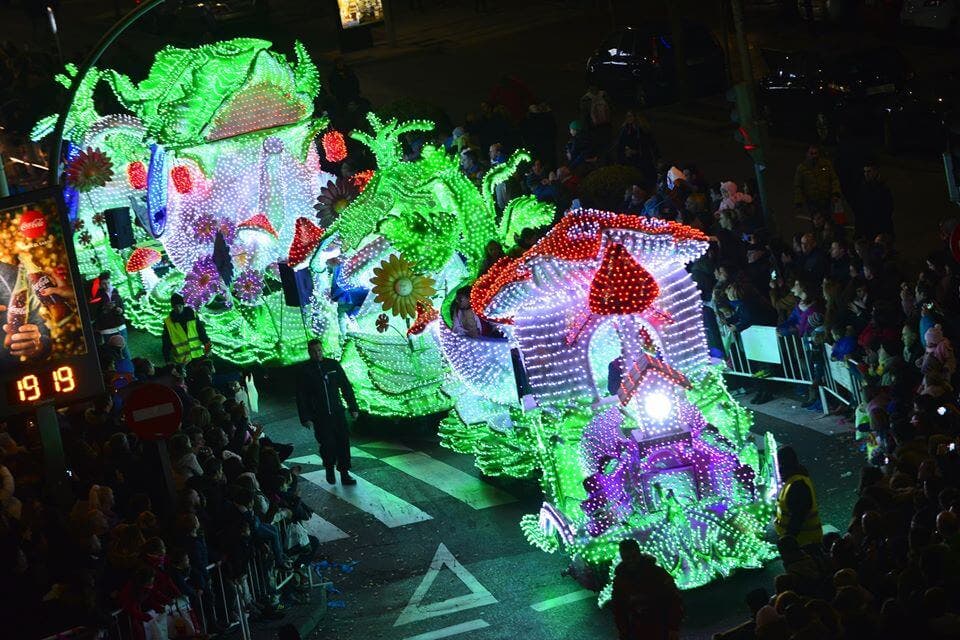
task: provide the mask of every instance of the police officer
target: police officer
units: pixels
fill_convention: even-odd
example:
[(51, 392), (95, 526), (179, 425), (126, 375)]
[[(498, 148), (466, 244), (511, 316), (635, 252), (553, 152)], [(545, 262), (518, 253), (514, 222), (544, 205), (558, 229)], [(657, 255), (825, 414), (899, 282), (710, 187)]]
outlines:
[(309, 360), (301, 366), (298, 377), (296, 398), (299, 417), (303, 426), (313, 430), (319, 447), (319, 453), (326, 471), (327, 483), (336, 484), (335, 469), (340, 471), (341, 485), (356, 485), (356, 480), (350, 476), (350, 447), (349, 434), (342, 398), (346, 401), (352, 418), (357, 419), (358, 407), (351, 384), (339, 362), (323, 356), (321, 341), (313, 338), (308, 344)]

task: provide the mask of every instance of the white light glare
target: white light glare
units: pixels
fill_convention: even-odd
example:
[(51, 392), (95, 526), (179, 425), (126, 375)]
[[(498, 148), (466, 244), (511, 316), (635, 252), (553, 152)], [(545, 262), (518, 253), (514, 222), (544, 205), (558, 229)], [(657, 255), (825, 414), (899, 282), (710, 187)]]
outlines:
[(672, 409), (672, 403), (669, 397), (661, 392), (653, 392), (645, 396), (644, 401), (644, 408), (645, 412), (650, 419), (656, 422), (661, 422), (667, 418), (670, 414)]

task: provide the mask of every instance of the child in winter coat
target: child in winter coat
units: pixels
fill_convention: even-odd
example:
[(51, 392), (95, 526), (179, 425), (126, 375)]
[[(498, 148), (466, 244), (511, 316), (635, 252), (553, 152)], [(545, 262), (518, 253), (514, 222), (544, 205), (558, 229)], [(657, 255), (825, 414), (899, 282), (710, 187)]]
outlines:
[(926, 356), (931, 356), (937, 359), (942, 366), (945, 375), (948, 379), (952, 377), (956, 371), (956, 360), (951, 341), (943, 335), (942, 326), (938, 324), (927, 330), (924, 335), (924, 339), (926, 347)]

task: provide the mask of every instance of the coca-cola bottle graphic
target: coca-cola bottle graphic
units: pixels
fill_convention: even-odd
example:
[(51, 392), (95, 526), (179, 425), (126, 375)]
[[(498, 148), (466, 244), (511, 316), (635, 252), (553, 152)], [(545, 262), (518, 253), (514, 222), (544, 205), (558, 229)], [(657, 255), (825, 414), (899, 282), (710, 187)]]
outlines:
[(19, 258), (21, 269), (25, 270), (30, 287), (37, 298), (46, 310), (51, 321), (56, 324), (60, 323), (72, 314), (74, 310), (61, 295), (43, 292), (49, 289), (55, 288), (59, 285), (54, 277), (41, 270), (34, 262), (30, 254), (21, 254)]
[(11, 294), (7, 307), (6, 323), (8, 327), (7, 335), (10, 336), (18, 332), (21, 326), (27, 323), (29, 311), (29, 293), (30, 289), (26, 272), (25, 267), (21, 264), (18, 269), (18, 274), (16, 282)]

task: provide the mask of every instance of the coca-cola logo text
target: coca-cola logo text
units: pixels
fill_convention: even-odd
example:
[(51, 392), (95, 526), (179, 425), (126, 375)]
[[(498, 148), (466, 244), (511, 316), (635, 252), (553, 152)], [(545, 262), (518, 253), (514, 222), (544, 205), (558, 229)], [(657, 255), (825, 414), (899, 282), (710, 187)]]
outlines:
[(35, 210), (25, 210), (21, 217), (20, 224), (20, 231), (22, 235), (28, 238), (35, 239), (45, 236), (47, 232), (47, 222), (43, 213)]

